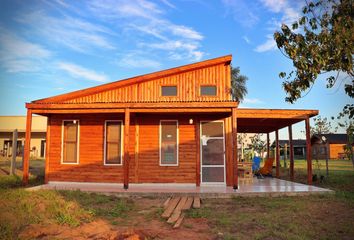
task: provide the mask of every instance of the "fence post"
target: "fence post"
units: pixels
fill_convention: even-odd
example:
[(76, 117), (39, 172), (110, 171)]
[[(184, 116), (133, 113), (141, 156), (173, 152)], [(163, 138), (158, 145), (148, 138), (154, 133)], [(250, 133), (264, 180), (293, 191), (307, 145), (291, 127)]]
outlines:
[(10, 175), (14, 175), (15, 174), (16, 164), (17, 148), (17, 143), (18, 133), (16, 128), (13, 132), (12, 141), (12, 156), (10, 168)]

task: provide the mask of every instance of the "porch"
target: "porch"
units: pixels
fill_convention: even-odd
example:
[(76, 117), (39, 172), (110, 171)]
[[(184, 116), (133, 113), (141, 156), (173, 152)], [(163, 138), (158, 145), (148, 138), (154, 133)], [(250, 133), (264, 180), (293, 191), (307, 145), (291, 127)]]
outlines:
[(334, 193), (334, 191), (327, 189), (274, 178), (257, 179), (255, 176), (252, 184), (239, 184), (239, 189), (234, 190), (233, 187), (212, 185), (204, 186), (206, 185), (197, 186), (194, 184), (135, 184), (131, 183), (128, 189), (123, 189), (123, 184), (113, 183), (96, 183), (74, 182), (50, 182), (46, 184), (30, 188), (28, 188), (29, 191), (33, 191), (41, 189), (64, 190), (78, 190), (86, 192), (93, 192), (119, 196), (124, 197), (132, 196), (141, 197), (163, 197), (173, 195), (193, 195), (193, 196), (197, 195), (203, 198), (230, 198), (239, 196), (244, 197), (286, 196), (300, 196), (318, 194), (329, 194)]

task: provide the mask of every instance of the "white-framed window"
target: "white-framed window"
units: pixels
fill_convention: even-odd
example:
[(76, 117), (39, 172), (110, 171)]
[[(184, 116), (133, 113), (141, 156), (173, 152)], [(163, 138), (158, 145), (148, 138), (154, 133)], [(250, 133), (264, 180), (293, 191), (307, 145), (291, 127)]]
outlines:
[(160, 142), (159, 146), (160, 166), (178, 166), (178, 150), (179, 146), (178, 141), (179, 141), (178, 126), (178, 120), (160, 120), (159, 141)]
[(105, 123), (104, 145), (104, 165), (114, 165), (118, 166), (122, 164), (123, 132), (123, 122), (120, 120), (106, 120)]
[(61, 155), (61, 164), (79, 164), (79, 137), (80, 133), (79, 124), (79, 120), (63, 120), (62, 123), (62, 134)]

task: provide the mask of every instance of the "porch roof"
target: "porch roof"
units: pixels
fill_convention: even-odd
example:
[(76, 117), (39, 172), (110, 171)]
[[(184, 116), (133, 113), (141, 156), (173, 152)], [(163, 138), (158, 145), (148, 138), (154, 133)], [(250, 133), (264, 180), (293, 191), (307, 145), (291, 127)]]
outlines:
[(237, 131), (240, 133), (267, 133), (272, 132), (299, 122), (311, 117), (318, 115), (319, 111), (317, 110), (306, 110), (284, 109), (257, 109), (241, 108), (237, 108)]

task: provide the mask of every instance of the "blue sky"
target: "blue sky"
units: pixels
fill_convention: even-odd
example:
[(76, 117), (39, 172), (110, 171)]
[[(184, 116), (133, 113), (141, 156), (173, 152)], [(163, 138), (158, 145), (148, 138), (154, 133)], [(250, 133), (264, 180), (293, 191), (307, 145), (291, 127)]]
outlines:
[[(240, 107), (266, 108), (319, 109), (321, 116), (337, 116), (344, 104), (351, 100), (343, 92), (343, 84), (327, 90), (324, 78), (318, 80), (309, 93), (294, 104), (284, 102), (285, 94), (282, 88), (282, 81), (278, 76), (280, 71), (291, 71), (292, 63), (278, 50), (272, 37), (275, 30), (279, 29), (281, 23), (291, 23), (298, 18), (304, 1), (280, 0), (222, 0), (218, 1), (186, 0), (173, 1), (169, 0), (152, 1), (148, 0), (130, 0), (122, 1), (116, 0), (70, 1), (60, 0), (44, 1), (4, 1), (0, 2), (0, 115), (25, 115), (24, 103), (39, 99), (130, 77), (229, 54), (233, 55), (233, 65), (241, 67), (241, 72), (249, 77), (247, 85), (249, 93)], [(302, 137), (300, 130), (305, 129), (302, 123), (295, 127), (295, 137)]]

